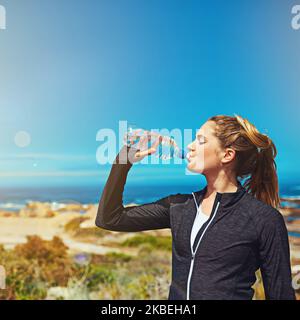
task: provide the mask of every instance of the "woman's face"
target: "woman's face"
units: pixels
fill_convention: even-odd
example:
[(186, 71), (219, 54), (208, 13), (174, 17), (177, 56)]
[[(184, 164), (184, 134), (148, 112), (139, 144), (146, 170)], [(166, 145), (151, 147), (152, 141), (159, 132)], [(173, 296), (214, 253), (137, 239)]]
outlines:
[(220, 143), (218, 139), (214, 134), (216, 124), (212, 121), (208, 121), (203, 124), (201, 128), (197, 131), (195, 140), (187, 146), (190, 151), (188, 153), (188, 163), (187, 167), (190, 171), (198, 173), (205, 174), (216, 172), (220, 170), (222, 166), (222, 160), (224, 159), (225, 151), (221, 147)]

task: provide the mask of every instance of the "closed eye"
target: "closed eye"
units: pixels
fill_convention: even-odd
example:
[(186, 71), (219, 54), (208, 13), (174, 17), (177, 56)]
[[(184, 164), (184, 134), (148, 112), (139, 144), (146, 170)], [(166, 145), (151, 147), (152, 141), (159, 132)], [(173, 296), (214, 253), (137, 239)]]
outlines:
[(198, 140), (199, 144), (204, 144), (205, 142), (205, 140), (203, 138), (199, 137)]

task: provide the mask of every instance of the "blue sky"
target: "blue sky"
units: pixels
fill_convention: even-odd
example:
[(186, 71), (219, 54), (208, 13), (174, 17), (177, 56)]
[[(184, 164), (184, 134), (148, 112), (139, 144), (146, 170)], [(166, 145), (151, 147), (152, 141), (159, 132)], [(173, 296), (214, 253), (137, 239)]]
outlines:
[[(300, 176), (299, 161), (300, 154), (299, 145), (300, 94), (299, 87), (300, 61), (300, 32), (291, 28), (291, 8), (297, 1), (242, 1), (110, 0), (42, 0), (0, 0), (7, 13), (7, 29), (0, 32), (0, 185), (61, 184), (96, 184), (105, 180), (110, 166), (99, 165), (96, 160), (96, 153), (99, 143), (95, 138), (99, 129), (110, 128), (117, 132), (119, 121), (125, 120), (145, 128), (190, 128), (195, 132), (210, 116), (220, 114), (239, 114), (255, 124), (259, 130), (270, 135), (279, 151), (276, 160), (280, 179)], [(138, 181), (146, 178), (153, 182), (159, 179), (182, 179), (186, 181), (196, 181), (194, 176), (184, 176), (184, 165), (158, 166), (153, 167), (138, 165), (130, 174), (130, 179)], [(22, 149), (16, 145), (14, 139), (19, 130), (30, 133), (31, 143)]]

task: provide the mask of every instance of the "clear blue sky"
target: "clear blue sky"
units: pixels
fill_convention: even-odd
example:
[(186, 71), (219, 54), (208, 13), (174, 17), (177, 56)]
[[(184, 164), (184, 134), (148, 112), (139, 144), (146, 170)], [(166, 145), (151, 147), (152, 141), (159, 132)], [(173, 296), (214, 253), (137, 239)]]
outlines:
[[(211, 115), (237, 113), (254, 123), (258, 129), (270, 135), (278, 149), (277, 164), (281, 178), (300, 175), (299, 162), (300, 153), (299, 146), (300, 93), (299, 86), (300, 62), (300, 32), (291, 28), (291, 9), (296, 1), (245, 1), (107, 0), (0, 0), (0, 4), (5, 6), (7, 14), (7, 29), (0, 33), (0, 185), (42, 183), (63, 184), (96, 183), (106, 178), (108, 168), (97, 163), (95, 154), (99, 144), (96, 140), (96, 132), (102, 128), (117, 129), (119, 120), (126, 120), (146, 128), (190, 128), (196, 131)], [(139, 173), (140, 167), (130, 174), (133, 180), (148, 177), (152, 182), (159, 177), (182, 178), (183, 166), (177, 167), (144, 170), (142, 177)], [(22, 130), (28, 131), (32, 141), (28, 147), (20, 148), (14, 142), (15, 134)]]

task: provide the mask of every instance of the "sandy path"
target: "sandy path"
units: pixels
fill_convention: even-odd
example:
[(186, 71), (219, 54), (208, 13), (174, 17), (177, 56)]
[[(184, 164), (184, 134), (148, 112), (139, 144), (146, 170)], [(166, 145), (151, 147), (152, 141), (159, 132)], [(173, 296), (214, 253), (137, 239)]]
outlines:
[[(46, 240), (51, 240), (55, 236), (59, 236), (68, 247), (69, 247), (70, 251), (75, 251), (99, 254), (104, 254), (111, 251), (120, 252), (125, 252), (124, 248), (118, 249), (120, 248), (111, 247), (90, 243), (79, 242), (72, 239), (64, 232), (64, 224), (75, 216), (71, 214), (69, 215), (62, 215), (51, 218), (36, 218), (14, 217), (0, 217), (0, 244), (3, 244), (6, 249), (10, 249), (19, 244), (27, 242), (26, 235), (37, 235)], [(136, 250), (130, 250), (130, 254), (136, 255)]]

